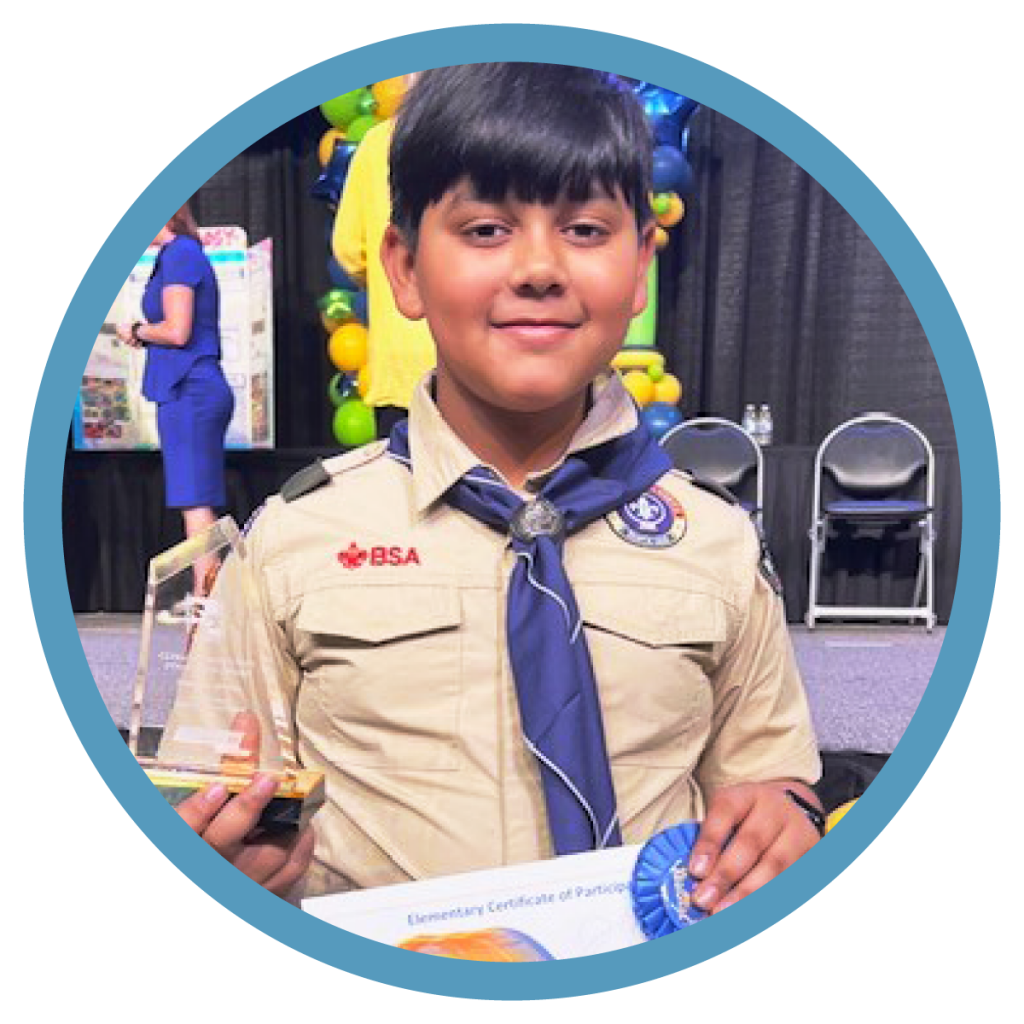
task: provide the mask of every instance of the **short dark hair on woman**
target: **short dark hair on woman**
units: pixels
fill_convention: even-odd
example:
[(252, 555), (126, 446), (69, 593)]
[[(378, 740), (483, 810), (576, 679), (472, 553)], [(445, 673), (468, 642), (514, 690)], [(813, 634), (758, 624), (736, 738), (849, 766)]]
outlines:
[(501, 201), (511, 194), (522, 201), (550, 204), (563, 194), (573, 201), (589, 200), (598, 190), (613, 196), (620, 189), (642, 229), (650, 220), (652, 135), (640, 103), (631, 89), (611, 75), (586, 68), (540, 63), (484, 63), (445, 67), (422, 72), (399, 110), (390, 153), (392, 221), (414, 246), (423, 212), (459, 180), (467, 177), (483, 201)]

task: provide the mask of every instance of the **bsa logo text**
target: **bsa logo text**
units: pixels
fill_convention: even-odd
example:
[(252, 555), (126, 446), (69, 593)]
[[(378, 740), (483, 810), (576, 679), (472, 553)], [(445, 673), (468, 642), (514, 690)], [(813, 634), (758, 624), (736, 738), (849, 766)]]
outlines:
[(400, 546), (375, 546), (368, 548), (362, 548), (353, 541), (347, 548), (337, 554), (338, 561), (346, 568), (353, 569), (366, 565), (375, 567), (390, 566), (421, 565), (416, 547), (405, 548)]

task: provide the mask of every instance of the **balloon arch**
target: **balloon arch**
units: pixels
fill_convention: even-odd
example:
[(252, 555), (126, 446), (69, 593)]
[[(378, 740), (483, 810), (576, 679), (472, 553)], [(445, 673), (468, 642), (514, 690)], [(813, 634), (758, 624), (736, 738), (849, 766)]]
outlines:
[[(321, 104), (320, 111), (330, 126), (321, 136), (318, 148), (321, 171), (312, 188), (312, 195), (328, 204), (328, 272), (332, 287), (318, 301), (320, 318), (327, 335), (327, 355), (336, 371), (327, 389), (334, 410), (332, 427), (335, 438), (343, 446), (355, 447), (376, 439), (374, 411), (364, 401), (369, 387), (368, 362), (368, 304), (366, 291), (353, 280), (330, 252), (331, 227), (353, 153), (371, 127), (396, 113), (406, 89), (406, 77), (397, 77), (354, 90)], [(682, 222), (686, 207), (680, 193), (693, 193), (693, 173), (687, 158), (689, 119), (699, 106), (688, 98), (646, 82), (625, 80), (640, 98), (654, 135), (652, 209), (656, 223), (656, 245), (660, 250), (670, 241), (668, 232)], [(649, 279), (650, 299), (647, 310), (635, 319), (621, 350), (613, 362), (652, 432), (658, 437), (681, 420), (682, 382), (665, 368), (664, 356), (655, 348), (656, 267), (653, 263)]]

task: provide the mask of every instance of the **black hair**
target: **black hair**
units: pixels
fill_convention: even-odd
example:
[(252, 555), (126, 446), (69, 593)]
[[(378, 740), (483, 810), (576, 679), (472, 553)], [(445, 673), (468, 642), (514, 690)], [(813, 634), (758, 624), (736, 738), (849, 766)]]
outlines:
[(421, 73), (398, 112), (390, 153), (392, 220), (413, 247), (423, 212), (459, 180), (468, 177), (480, 199), (497, 203), (511, 194), (523, 202), (554, 203), (562, 194), (575, 202), (591, 198), (597, 188), (613, 196), (619, 189), (642, 230), (650, 220), (652, 136), (640, 102), (632, 91), (615, 76), (586, 68), (540, 63), (482, 63), (437, 68)]

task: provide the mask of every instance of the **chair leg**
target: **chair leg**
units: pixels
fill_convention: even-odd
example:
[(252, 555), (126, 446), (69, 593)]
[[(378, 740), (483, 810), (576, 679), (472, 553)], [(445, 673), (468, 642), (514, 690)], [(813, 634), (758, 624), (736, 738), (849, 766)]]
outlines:
[(824, 529), (823, 524), (819, 519), (809, 531), (811, 542), (811, 553), (809, 573), (808, 607), (805, 617), (806, 626), (810, 631), (815, 628), (821, 558), (824, 545)]
[(932, 632), (936, 619), (934, 612), (934, 536), (931, 519), (929, 517), (919, 522), (920, 533), (918, 567), (913, 602), (914, 608), (921, 608), (923, 599), (923, 607), (926, 613), (925, 622), (927, 632)]

